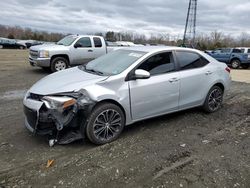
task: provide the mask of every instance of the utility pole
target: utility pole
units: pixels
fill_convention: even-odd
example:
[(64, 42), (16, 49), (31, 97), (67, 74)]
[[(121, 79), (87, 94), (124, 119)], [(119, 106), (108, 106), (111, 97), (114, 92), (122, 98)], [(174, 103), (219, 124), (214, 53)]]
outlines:
[(194, 48), (195, 46), (196, 27), (196, 23), (197, 9), (197, 0), (189, 0), (188, 12), (187, 13), (185, 29), (184, 33), (183, 42), (183, 46), (187, 47), (191, 47)]

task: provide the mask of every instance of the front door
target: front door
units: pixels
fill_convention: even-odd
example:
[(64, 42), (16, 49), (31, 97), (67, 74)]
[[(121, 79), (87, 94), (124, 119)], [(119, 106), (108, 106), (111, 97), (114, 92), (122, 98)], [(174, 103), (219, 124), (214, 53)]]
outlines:
[(74, 48), (73, 50), (72, 48), (72, 54), (73, 60), (72, 64), (84, 64), (94, 59), (94, 50), (90, 37), (82, 37), (75, 43)]
[(172, 52), (165, 52), (154, 55), (139, 65), (137, 69), (141, 69), (145, 70), (149, 72), (151, 76), (147, 79), (143, 79), (131, 80), (129, 82), (130, 93), (131, 103), (131, 108), (132, 116), (133, 120), (137, 120), (149, 117), (151, 117), (167, 113), (178, 109), (179, 89), (179, 73), (175, 71), (175, 64), (173, 58)]

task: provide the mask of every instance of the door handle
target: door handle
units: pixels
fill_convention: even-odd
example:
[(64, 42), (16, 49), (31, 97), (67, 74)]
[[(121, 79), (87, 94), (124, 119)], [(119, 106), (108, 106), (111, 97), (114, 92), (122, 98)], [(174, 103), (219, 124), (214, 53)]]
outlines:
[(88, 50), (88, 52), (93, 52), (93, 50)]
[(211, 71), (208, 71), (204, 74), (209, 75), (213, 74), (212, 73)]
[(172, 78), (170, 79), (169, 80), (170, 84), (171, 83), (179, 81), (179, 79), (177, 78)]

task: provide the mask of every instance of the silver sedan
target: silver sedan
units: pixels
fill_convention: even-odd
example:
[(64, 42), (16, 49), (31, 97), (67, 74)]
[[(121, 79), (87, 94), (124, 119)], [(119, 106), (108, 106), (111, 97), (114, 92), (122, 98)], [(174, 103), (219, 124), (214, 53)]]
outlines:
[(86, 65), (83, 65), (49, 75), (33, 85), (27, 93), (24, 99), (25, 124), (28, 129), (35, 134), (42, 135), (49, 135), (50, 145), (57, 143), (64, 144), (87, 137), (92, 142), (96, 144), (104, 144), (113, 141), (119, 137), (125, 125), (146, 119), (195, 107), (201, 106), (205, 111), (210, 113), (218, 110), (222, 107), (223, 96), (229, 88), (231, 80), (230, 75), (230, 70), (225, 64), (218, 61), (206, 54), (200, 51), (192, 49), (173, 47), (131, 47), (114, 51), (90, 62)]

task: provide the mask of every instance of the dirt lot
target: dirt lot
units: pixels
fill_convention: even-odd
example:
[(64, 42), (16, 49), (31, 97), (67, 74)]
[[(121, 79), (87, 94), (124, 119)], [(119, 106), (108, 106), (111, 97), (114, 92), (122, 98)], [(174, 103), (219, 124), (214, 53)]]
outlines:
[[(22, 98), (25, 91), (35, 82), (49, 73), (39, 68), (31, 68), (27, 62), (27, 51), (15, 50), (0, 50), (0, 183), (0, 187), (195, 187), (199, 188), (208, 187), (250, 187), (250, 84), (237, 82), (233, 82), (230, 93), (226, 96), (223, 108), (218, 113), (206, 114), (198, 109), (189, 110), (137, 123), (126, 128), (120, 139), (112, 143), (97, 147), (86, 141), (81, 141), (64, 146), (57, 145), (51, 149), (46, 139), (32, 136), (24, 127), (24, 118), (22, 110)], [(51, 167), (46, 168), (46, 162), (51, 159), (56, 160)], [(246, 71), (246, 75), (243, 80), (250, 75), (250, 70)], [(241, 70), (233, 72), (233, 79), (235, 74), (239, 74)]]

